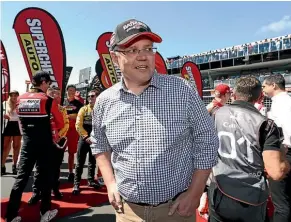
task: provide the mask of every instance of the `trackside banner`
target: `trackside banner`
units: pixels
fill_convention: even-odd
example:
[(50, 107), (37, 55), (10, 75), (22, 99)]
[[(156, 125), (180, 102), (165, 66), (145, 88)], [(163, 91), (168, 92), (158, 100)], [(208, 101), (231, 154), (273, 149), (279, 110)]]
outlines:
[(10, 78), (9, 65), (7, 56), (6, 51), (4, 47), (3, 43), (0, 39), (1, 43), (1, 49), (0, 47), (1, 56), (1, 68), (2, 78), (1, 76), (2, 81), (1, 98), (1, 102), (3, 102), (7, 100), (9, 96), (10, 88)]
[[(115, 66), (112, 60), (109, 50), (110, 44), (110, 40), (112, 33), (113, 32), (105, 32), (99, 36), (98, 41), (97, 39), (96, 49), (99, 55), (100, 60), (103, 70), (105, 73), (104, 74), (100, 73), (98, 74), (103, 76), (101, 77), (105, 78), (109, 81), (106, 83), (106, 86), (104, 85), (103, 84), (104, 83), (100, 77), (99, 78), (99, 79), (102, 84), (105, 88), (108, 88), (120, 81), (121, 75), (119, 68)], [(97, 63), (98, 63), (97, 61), (95, 68), (96, 70)]]
[(196, 88), (198, 92), (202, 99), (203, 93), (202, 82), (202, 78), (201, 73), (198, 67), (195, 63), (188, 61), (186, 62), (185, 62), (182, 68), (181, 73), (182, 78), (186, 79), (192, 83), (194, 87), (195, 88)]
[(72, 66), (68, 66), (67, 65), (66, 70), (63, 83), (64, 83), (63, 87), (64, 91), (68, 83), (71, 73), (73, 69), (73, 67)]
[(165, 62), (163, 58), (159, 52), (156, 52), (155, 57), (155, 68), (157, 72), (157, 73), (161, 74), (165, 74), (169, 73), (167, 71), (167, 67)]
[(56, 19), (48, 12), (40, 8), (31, 7), (23, 10), (18, 13), (14, 21), (13, 27), (15, 31), (27, 68), (30, 79), (31, 81), (33, 75), (40, 70), (46, 71), (51, 74), (52, 86), (59, 87), (63, 92), (64, 83), (66, 72), (66, 61), (65, 46), (62, 31)]
[(106, 89), (110, 87), (111, 85), (112, 87), (111, 82), (111, 80), (106, 70), (104, 70), (101, 63), (101, 59), (98, 59), (95, 65), (95, 69), (96, 75), (98, 78), (101, 85), (103, 89)]

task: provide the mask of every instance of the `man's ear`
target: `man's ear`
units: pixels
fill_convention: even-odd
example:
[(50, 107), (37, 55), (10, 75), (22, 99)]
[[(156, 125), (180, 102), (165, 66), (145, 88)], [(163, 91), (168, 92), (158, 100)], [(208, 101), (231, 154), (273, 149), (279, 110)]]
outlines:
[(114, 64), (115, 65), (119, 66), (118, 65), (118, 60), (117, 56), (115, 52), (111, 51), (110, 53), (112, 60), (112, 61)]
[(272, 83), (272, 88), (275, 90), (279, 88), (276, 83)]

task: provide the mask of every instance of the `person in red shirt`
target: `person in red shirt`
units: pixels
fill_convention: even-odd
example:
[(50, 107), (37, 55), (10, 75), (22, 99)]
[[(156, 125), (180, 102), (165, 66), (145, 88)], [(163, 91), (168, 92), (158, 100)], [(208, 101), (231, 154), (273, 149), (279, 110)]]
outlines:
[(39, 166), (41, 197), (41, 206), (40, 204), (41, 221), (51, 221), (57, 214), (57, 209), (51, 211), (51, 195), (52, 169), (54, 160), (52, 148), (53, 144), (53, 139), (50, 118), (53, 117), (55, 121), (55, 125), (56, 129), (60, 129), (64, 127), (64, 121), (62, 113), (59, 110), (58, 105), (55, 100), (47, 95), (46, 92), (52, 82), (49, 73), (42, 71), (37, 71), (33, 77), (32, 82), (33, 87), (26, 93), (18, 97), (16, 111), (20, 120), (23, 133), (23, 142), (19, 162), (18, 173), (14, 184), (12, 188), (7, 208), (6, 219), (7, 222), (15, 221), (19, 221), (22, 219), (17, 216), (21, 201), (22, 195), (36, 162), (37, 162)]
[(217, 108), (221, 107), (226, 104), (229, 100), (231, 96), (231, 90), (229, 86), (225, 84), (220, 84), (216, 86), (215, 89), (214, 93), (215, 97), (211, 103), (207, 105), (207, 109), (210, 114), (214, 112)]
[(79, 91), (76, 91), (75, 98), (75, 99), (79, 100), (83, 105), (85, 102), (85, 101), (81, 96)]

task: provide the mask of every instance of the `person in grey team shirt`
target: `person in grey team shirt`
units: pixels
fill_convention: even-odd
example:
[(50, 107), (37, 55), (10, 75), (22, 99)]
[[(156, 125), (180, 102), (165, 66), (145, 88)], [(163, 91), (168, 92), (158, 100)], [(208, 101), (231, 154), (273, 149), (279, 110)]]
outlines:
[(163, 40), (145, 24), (137, 20), (131, 19), (118, 25), (111, 38), (110, 49), (113, 62), (118, 65), (123, 74), (122, 80), (100, 94), (94, 107), (93, 115), (92, 146), (92, 154), (96, 154), (96, 159), (108, 191), (109, 201), (116, 210), (116, 220), (125, 222), (130, 221), (164, 222), (179, 221), (195, 221), (195, 212), (208, 177), (212, 168), (217, 162), (218, 138), (215, 131), (213, 122), (196, 90), (184, 79), (172, 76), (156, 74), (155, 69), (155, 56), (156, 48), (152, 43), (159, 43)]
[(218, 153), (218, 163), (213, 169), (213, 174), (214, 178), (211, 183), (209, 189), (209, 200), (210, 222), (231, 222), (235, 221), (246, 222), (264, 222), (266, 218), (267, 202), (269, 195), (268, 186), (264, 169), (272, 180), (282, 180), (289, 170), (290, 166), (286, 160), (286, 155), (280, 149), (281, 138), (279, 130), (272, 120), (266, 119), (254, 106), (255, 102), (259, 99), (262, 91), (260, 81), (254, 77), (242, 77), (238, 79), (234, 88), (233, 97), (235, 101), (231, 104), (220, 108), (214, 115), (216, 128), (220, 142)]

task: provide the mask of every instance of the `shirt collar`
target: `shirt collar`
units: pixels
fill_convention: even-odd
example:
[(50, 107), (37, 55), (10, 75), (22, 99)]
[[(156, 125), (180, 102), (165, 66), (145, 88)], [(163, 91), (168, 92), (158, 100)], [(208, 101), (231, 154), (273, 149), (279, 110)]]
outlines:
[(281, 92), (271, 98), (272, 102), (273, 101), (284, 95), (287, 95), (287, 92)]
[(244, 108), (254, 111), (258, 113), (259, 113), (258, 109), (254, 106), (255, 105), (249, 102), (238, 100), (235, 101), (230, 104), (232, 105), (236, 105), (241, 107)]
[[(152, 86), (159, 89), (162, 87), (162, 84), (159, 74), (155, 72), (152, 77), (150, 83), (149, 87), (150, 86)], [(117, 84), (116, 85), (117, 89), (120, 90), (128, 91), (127, 87), (125, 86), (124, 79), (125, 78), (121, 77), (121, 82), (120, 82)]]

